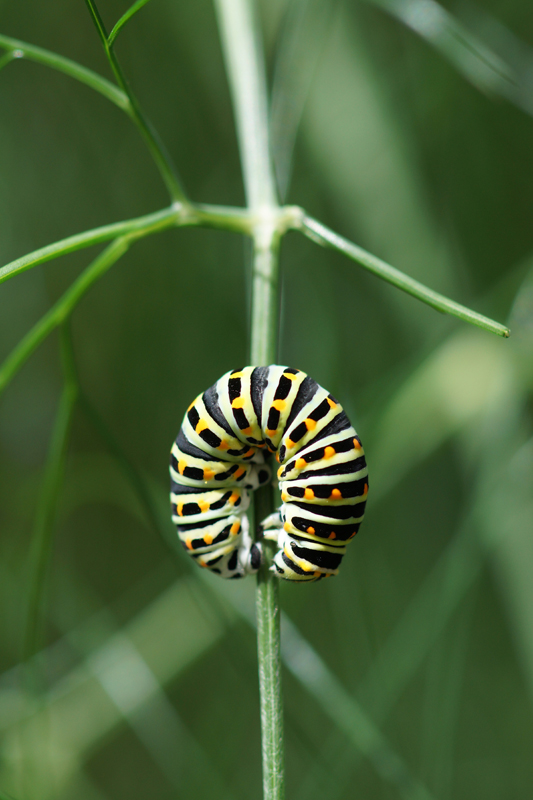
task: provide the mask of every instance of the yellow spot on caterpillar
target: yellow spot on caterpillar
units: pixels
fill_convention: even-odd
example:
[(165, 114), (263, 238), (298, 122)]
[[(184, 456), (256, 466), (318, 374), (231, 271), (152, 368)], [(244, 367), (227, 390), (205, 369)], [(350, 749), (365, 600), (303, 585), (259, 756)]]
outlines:
[(204, 537), (204, 541), (206, 545), (211, 545), (213, 540), (213, 537), (209, 534), (205, 534)]
[(224, 440), (223, 439), (217, 447), (217, 449), (223, 450), (224, 451), (229, 449), (230, 448), (230, 444)]
[(328, 537), (330, 539), (336, 539), (336, 534), (333, 530)]
[(350, 539), (351, 539), (356, 535), (356, 531), (355, 531), (347, 538)]
[(305, 421), (305, 425), (308, 431), (313, 430), (316, 426), (316, 421), (309, 418), (308, 417)]
[(234, 492), (235, 493), (232, 493), (228, 500), (229, 503), (233, 505), (239, 498), (239, 494)]
[(241, 429), (241, 433), (247, 436), (250, 436), (252, 432), (252, 429), (249, 425), (247, 428), (243, 429)]
[(354, 438), (353, 440), (354, 448), (357, 450), (361, 449), (361, 444), (358, 440)]
[(198, 504), (199, 507), (201, 512), (204, 513), (208, 511), (210, 507), (209, 503), (205, 501), (199, 501)]
[(306, 488), (304, 492), (304, 498), (307, 499), (313, 499), (315, 495), (314, 496), (314, 491), (310, 488)]
[(295, 463), (295, 468), (299, 470), (304, 469), (307, 463), (304, 458), (298, 458)]
[(332, 400), (328, 397), (327, 400), (328, 404), (329, 404), (331, 409), (336, 408), (337, 404), (337, 403)]
[(364, 488), (363, 495), (366, 495), (368, 492), (368, 484), (365, 483)]
[(279, 452), (276, 452), (276, 456), (275, 457), (279, 464), (280, 460)]
[(297, 377), (297, 375), (290, 373), (288, 373), (284, 372), (283, 375), (285, 377), (292, 381), (296, 379)]
[(281, 498), (282, 502), (288, 502), (289, 500), (290, 499), (288, 494), (284, 492), (281, 493)]
[(189, 539), (185, 541), (186, 547), (190, 550), (194, 549), (193, 548), (191, 539)]
[(244, 374), (242, 371), (236, 371), (238, 372), (231, 373), (230, 378), (242, 378)]
[(209, 565), (203, 561), (199, 560), (196, 562), (202, 567), (206, 567)]
[(215, 474), (214, 470), (213, 470), (206, 468), (203, 473), (203, 477), (204, 481), (207, 481), (212, 480)]
[(242, 409), (245, 405), (245, 401), (244, 397), (241, 396), (234, 399), (231, 404), (233, 409)]
[(276, 434), (277, 430), (278, 429), (266, 429), (266, 434), (270, 437), (274, 436)]
[(252, 447), (245, 453), (244, 453), (242, 457), (245, 458), (250, 456), (253, 455), (254, 451), (255, 451), (253, 447)]
[(314, 574), (315, 577), (317, 577), (321, 575), (320, 571), (315, 571)]
[(278, 400), (274, 400), (271, 407), (280, 412), (284, 411), (286, 407), (286, 401), (282, 399), (276, 399)]
[(286, 441), (286, 449), (292, 449), (295, 447), (295, 443), (292, 440), (288, 439)]
[(334, 488), (331, 492), (330, 497), (330, 499), (338, 499), (342, 498), (342, 496), (341, 492), (338, 488)]
[(311, 526), (307, 528), (307, 533), (314, 535), (315, 533), (315, 529)]
[(178, 516), (183, 516), (183, 503), (179, 503), (177, 506), (177, 512)]
[(239, 467), (234, 474), (234, 478), (237, 479), (241, 477), (246, 471), (247, 470), (243, 467)]
[(208, 428), (208, 424), (205, 420), (201, 419), (200, 419), (197, 424), (195, 430), (196, 433), (199, 434), (204, 430)]
[(285, 522), (283, 527), (286, 532), (290, 532), (291, 530), (291, 526), (289, 522)]
[(280, 478), (284, 470), (284, 467), (280, 466), (277, 471), (277, 477)]
[(238, 533), (240, 529), (240, 523), (241, 522), (237, 521), (232, 524), (230, 531), (231, 535), (236, 536)]
[(331, 446), (327, 446), (324, 451), (324, 457), (325, 459), (329, 459), (335, 456), (336, 453), (335, 449)]
[(183, 475), (186, 467), (187, 467), (187, 462), (182, 459), (178, 461), (178, 471), (180, 475)]

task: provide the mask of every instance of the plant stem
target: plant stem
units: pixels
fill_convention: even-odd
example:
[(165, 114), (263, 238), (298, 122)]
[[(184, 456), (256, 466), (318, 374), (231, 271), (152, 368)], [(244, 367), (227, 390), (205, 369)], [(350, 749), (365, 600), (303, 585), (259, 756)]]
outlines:
[(118, 34), (124, 25), (145, 5), (150, 1), (148, 0), (137, 0), (119, 19), (112, 29), (108, 37), (108, 42), (111, 47)]
[(0, 268), (0, 283), (23, 271), (58, 257), (84, 248), (120, 237), (122, 241), (132, 242), (136, 239), (177, 224), (181, 214), (175, 207), (170, 208), (141, 217), (96, 228), (60, 240), (23, 256)]
[(432, 290), (326, 227), (321, 223), (303, 213), (302, 217), (295, 227), (318, 244), (330, 247), (341, 252), (370, 272), (439, 311), (459, 318), (491, 332), (506, 338), (511, 334), (509, 328), (469, 309)]
[[(234, 108), (248, 208), (255, 220), (253, 231), (253, 267), (250, 364), (268, 365), (276, 362), (277, 354), (279, 300), (278, 293), (278, 257), (280, 230), (280, 214), (270, 153), (267, 93), (264, 60), (253, 0), (216, 0), (220, 32)], [(258, 574), (256, 601), (263, 765), (263, 800), (284, 800), (284, 782), (283, 710), (281, 684), (279, 581), (270, 571), (272, 553), (270, 544), (263, 541), (263, 563)], [(269, 485), (255, 492), (255, 531), (259, 530), (260, 522), (273, 511), (273, 489)]]
[(138, 101), (127, 81), (113, 49), (113, 40), (110, 41), (105, 27), (94, 0), (85, 0), (99, 35), (111, 68), (120, 87), (128, 99), (128, 113), (137, 126), (148, 147), (153, 158), (166, 185), (172, 200), (176, 203), (184, 203), (188, 201), (182, 186), (175, 167), (158, 134), (142, 110)]

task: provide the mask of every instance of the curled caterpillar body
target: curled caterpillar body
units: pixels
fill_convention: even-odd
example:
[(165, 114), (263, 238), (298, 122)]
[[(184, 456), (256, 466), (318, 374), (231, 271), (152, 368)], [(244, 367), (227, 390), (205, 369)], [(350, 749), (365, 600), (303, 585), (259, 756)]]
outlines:
[(281, 578), (293, 581), (314, 581), (337, 574), (348, 540), (355, 536), (363, 519), (368, 490), (368, 471), (360, 440), (340, 404), (311, 378), (297, 369), (274, 365), (266, 367), (246, 367), (228, 372), (189, 406), (171, 453), (171, 497), (172, 517), (183, 545), (198, 564), (226, 578), (238, 578), (257, 571), (261, 562), (260, 544), (252, 542), (245, 513), (249, 504), (249, 491), (269, 482), (272, 476), (266, 457), (272, 452), (279, 463), (278, 476), (282, 501), (280, 509), (262, 522), (265, 538), (276, 540), (278, 547), (271, 569)]

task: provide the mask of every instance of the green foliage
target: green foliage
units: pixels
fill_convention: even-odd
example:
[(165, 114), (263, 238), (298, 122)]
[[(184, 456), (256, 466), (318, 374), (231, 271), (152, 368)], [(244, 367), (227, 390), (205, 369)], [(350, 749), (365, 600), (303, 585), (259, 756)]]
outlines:
[[(300, 0), (260, 4), (272, 90), (271, 148), (279, 189), (299, 206), (278, 206), (269, 158), (257, 166), (257, 154), (269, 147), (265, 105), (254, 116), (248, 109), (267, 87), (247, 84), (235, 40), (222, 33), (249, 207), (245, 209), (214, 9), (207, 3), (88, 2), (103, 49), (82, 3), (2, 4), (0, 46), (0, 175), (0, 278), (17, 277), (0, 288), (2, 418), (0, 424), (2, 641), (0, 785), (15, 797), (42, 799), (260, 797), (259, 730), (252, 580), (228, 587), (160, 546), (174, 540), (167, 509), (166, 455), (190, 398), (232, 366), (247, 362), (248, 318), (255, 320), (252, 358), (293, 364), (309, 372), (340, 398), (364, 439), (371, 476), (368, 515), (339, 578), (322, 587), (281, 587), (288, 798), (408, 797), (452, 798), (526, 796), (531, 792), (532, 700), (531, 549), (533, 301), (530, 248), (531, 99), (527, 82), (533, 32), (527, 3), (491, 9), (524, 38), (520, 41), (481, 9), (457, 19), (435, 2), (378, 1), (366, 5)], [(433, 306), (505, 336), (508, 328), (445, 298), (450, 294), (496, 318), (508, 317), (514, 334), (509, 343), (442, 318), (351, 267), (341, 253)], [(44, 695), (21, 689), (20, 661), (23, 650), (44, 682)], [(256, 266), (245, 271), (255, 301), (249, 313), (240, 239), (227, 231), (253, 238)], [(280, 244), (282, 298), (279, 355), (275, 271)], [(235, 0), (218, 0), (220, 30), (224, 15), (240, 9)], [(104, 243), (106, 247), (88, 266), (82, 249)], [(275, 209), (260, 238), (263, 203)], [(333, 251), (285, 234), (296, 230)], [(63, 343), (62, 366), (57, 357), (56, 328)], [(343, 230), (366, 250), (332, 231)]]

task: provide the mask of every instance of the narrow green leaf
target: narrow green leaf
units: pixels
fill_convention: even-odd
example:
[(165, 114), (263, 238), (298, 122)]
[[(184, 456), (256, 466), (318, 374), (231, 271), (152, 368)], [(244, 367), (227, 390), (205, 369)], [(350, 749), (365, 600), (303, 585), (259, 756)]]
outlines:
[(47, 50), (10, 37), (0, 35), (0, 47), (9, 51), (2, 59), (1, 65), (15, 58), (24, 58), (47, 66), (57, 70), (87, 85), (97, 91), (123, 110), (128, 111), (130, 103), (127, 95), (111, 82), (89, 69), (67, 58)]
[(439, 311), (459, 318), (472, 324), (506, 338), (511, 334), (509, 328), (463, 306), (432, 290), (336, 233), (312, 218), (304, 215), (300, 222), (295, 224), (295, 228), (300, 230), (313, 241), (341, 252), (370, 272)]
[(148, 0), (137, 0), (122, 16), (117, 22), (111, 31), (107, 39), (108, 45), (112, 46), (118, 34), (124, 25), (145, 5), (150, 1)]

